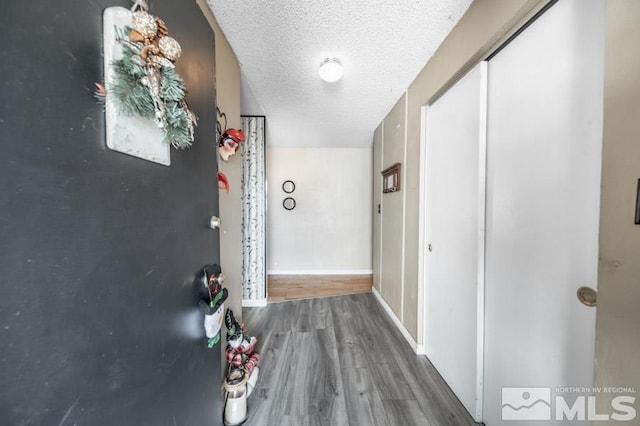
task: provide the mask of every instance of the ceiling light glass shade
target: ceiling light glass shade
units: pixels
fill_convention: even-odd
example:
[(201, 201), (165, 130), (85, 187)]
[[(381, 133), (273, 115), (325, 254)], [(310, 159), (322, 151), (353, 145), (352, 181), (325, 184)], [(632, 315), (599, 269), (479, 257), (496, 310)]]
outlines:
[(322, 61), (319, 70), (319, 75), (321, 79), (327, 82), (335, 82), (341, 79), (343, 75), (343, 68), (341, 63), (339, 59), (335, 58), (327, 58)]

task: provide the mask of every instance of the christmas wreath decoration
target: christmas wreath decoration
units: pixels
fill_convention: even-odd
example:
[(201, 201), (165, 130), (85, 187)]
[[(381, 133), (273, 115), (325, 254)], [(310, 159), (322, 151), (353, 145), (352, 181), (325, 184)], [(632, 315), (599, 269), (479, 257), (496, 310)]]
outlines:
[(163, 20), (150, 14), (143, 10), (138, 10), (132, 14), (131, 26), (117, 31), (117, 41), (121, 47), (122, 56), (111, 64), (115, 77), (105, 86), (96, 83), (97, 89), (95, 95), (103, 104), (108, 96), (123, 114), (132, 115), (153, 119), (155, 124), (163, 131), (164, 141), (176, 148), (183, 149), (189, 147), (194, 139), (194, 127), (197, 123), (195, 115), (190, 111), (186, 99), (187, 92), (183, 79), (176, 73), (174, 64), (181, 54), (181, 48), (178, 42), (168, 35), (168, 30)]

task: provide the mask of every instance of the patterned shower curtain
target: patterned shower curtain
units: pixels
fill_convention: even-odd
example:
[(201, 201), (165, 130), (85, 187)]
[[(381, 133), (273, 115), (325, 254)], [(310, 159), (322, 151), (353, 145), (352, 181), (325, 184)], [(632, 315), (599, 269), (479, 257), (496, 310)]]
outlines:
[(242, 199), (243, 213), (242, 230), (243, 252), (243, 300), (261, 300), (266, 299), (266, 186), (265, 159), (265, 117), (259, 116), (242, 116), (242, 126), (246, 136), (242, 153)]

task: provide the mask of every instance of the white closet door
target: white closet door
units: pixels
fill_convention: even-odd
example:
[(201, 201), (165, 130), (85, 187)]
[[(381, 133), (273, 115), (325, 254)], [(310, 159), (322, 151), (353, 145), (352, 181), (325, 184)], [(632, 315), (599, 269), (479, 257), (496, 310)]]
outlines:
[(478, 289), (482, 287), (482, 275), (479, 271), (483, 266), (485, 155), (486, 63), (481, 63), (464, 77), (427, 109), (426, 117), (425, 160), (425, 227), (427, 248), (425, 263), (425, 353), (475, 420), (481, 420), (481, 407), (478, 403), (481, 368), (477, 369), (482, 347), (477, 345), (478, 335)]
[[(484, 420), (487, 426), (502, 424), (502, 409), (519, 408), (518, 417), (538, 399), (549, 402), (548, 393), (520, 392), (519, 399), (508, 393), (503, 400), (502, 387), (541, 387), (592, 386), (594, 363), (595, 309), (580, 304), (575, 294), (580, 286), (597, 286), (598, 240), (603, 105), (604, 32), (605, 4), (604, 0), (560, 0), (489, 62), (487, 164), (487, 182), (486, 299)], [(541, 403), (534, 408), (549, 412), (551, 417), (544, 424), (568, 424), (554, 421), (555, 411)], [(542, 423), (523, 421), (517, 425), (538, 425)]]

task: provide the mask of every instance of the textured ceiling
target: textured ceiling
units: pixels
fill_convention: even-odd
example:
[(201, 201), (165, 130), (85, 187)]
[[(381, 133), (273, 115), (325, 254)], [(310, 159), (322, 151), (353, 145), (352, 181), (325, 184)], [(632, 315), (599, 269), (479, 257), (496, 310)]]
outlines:
[[(268, 139), (269, 146), (308, 147), (371, 147), (374, 130), (415, 77), (469, 6), (472, 0), (371, 0), (367, 1), (345, 0), (300, 1), (296, 0), (264, 1), (208, 0), (209, 5), (237, 56), (243, 71), (243, 90), (246, 98), (254, 99), (267, 117)], [(344, 78), (336, 83), (325, 83), (317, 76), (320, 63), (324, 57), (338, 57), (344, 65)], [(249, 108), (257, 107), (244, 105), (244, 113)]]

